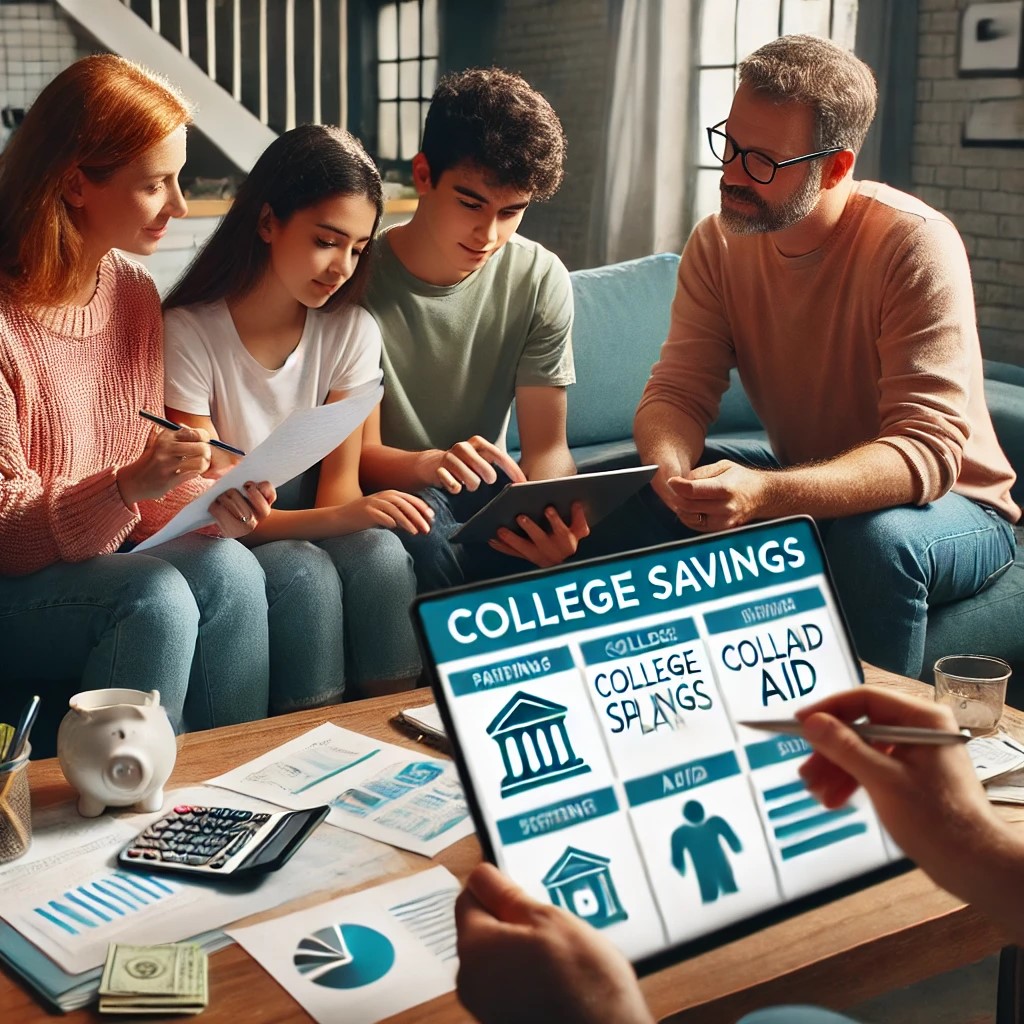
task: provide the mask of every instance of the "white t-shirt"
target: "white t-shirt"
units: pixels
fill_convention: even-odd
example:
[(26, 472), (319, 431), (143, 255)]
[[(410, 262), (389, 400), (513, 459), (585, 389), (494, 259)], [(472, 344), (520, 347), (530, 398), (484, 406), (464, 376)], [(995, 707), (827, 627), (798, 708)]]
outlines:
[(301, 338), (282, 366), (274, 371), (266, 368), (252, 356), (241, 341), (224, 300), (169, 310), (164, 315), (165, 375), (165, 405), (193, 415), (210, 416), (221, 439), (248, 452), (261, 442), (293, 411), (322, 405), (331, 391), (346, 391), (380, 379), (381, 333), (373, 317), (362, 308), (348, 305), (334, 312), (308, 310)]

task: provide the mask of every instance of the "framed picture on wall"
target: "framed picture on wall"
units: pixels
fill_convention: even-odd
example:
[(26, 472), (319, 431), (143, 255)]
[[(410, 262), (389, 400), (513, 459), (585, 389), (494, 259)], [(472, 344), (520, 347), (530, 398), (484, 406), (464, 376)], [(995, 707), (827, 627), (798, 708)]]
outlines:
[(970, 104), (964, 125), (961, 142), (965, 146), (1024, 146), (1024, 97), (1011, 97), (982, 100)]
[(964, 11), (961, 28), (958, 74), (965, 76), (1024, 75), (1024, 0), (1002, 0), (999, 2), (970, 3)]

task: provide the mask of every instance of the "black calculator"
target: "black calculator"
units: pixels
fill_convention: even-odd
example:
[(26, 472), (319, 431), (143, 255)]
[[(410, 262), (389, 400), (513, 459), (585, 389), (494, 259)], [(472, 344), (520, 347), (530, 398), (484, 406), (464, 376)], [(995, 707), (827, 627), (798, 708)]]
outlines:
[(327, 815), (329, 807), (325, 805), (302, 810), (268, 813), (221, 807), (178, 805), (168, 814), (150, 825), (118, 854), (118, 861), (122, 866), (150, 871), (164, 870), (187, 873), (195, 877), (234, 877), (275, 870), (283, 865)]

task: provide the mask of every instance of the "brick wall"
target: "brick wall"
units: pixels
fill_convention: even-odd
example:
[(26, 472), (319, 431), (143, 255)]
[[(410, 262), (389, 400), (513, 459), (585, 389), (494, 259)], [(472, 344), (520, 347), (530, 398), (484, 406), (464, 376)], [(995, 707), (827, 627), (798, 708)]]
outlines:
[(561, 118), (568, 140), (565, 182), (551, 201), (531, 207), (524, 220), (522, 232), (555, 251), (571, 269), (587, 266), (586, 257), (595, 179), (604, 143), (604, 122), (609, 39), (608, 0), (505, 0), (496, 33), (495, 64), (518, 72), (547, 98)]
[(1017, 97), (1024, 104), (1024, 78), (988, 77), (960, 78), (957, 74), (961, 14), (970, 0), (919, 0), (919, 56), (912, 161), (913, 193), (949, 216), (959, 229), (970, 254), (983, 352), (988, 357), (1024, 364), (1024, 148), (962, 146), (961, 134), (971, 101), (1001, 97)]

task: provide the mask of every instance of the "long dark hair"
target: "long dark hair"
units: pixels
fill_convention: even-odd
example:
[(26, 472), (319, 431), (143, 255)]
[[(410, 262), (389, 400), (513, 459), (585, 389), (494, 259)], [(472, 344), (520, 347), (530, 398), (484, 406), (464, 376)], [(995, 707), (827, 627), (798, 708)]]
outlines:
[[(284, 133), (264, 151), (239, 189), (236, 198), (215, 231), (164, 300), (164, 310), (248, 294), (259, 282), (269, 262), (269, 246), (259, 235), (258, 222), (265, 203), (279, 221), (285, 222), (295, 213), (338, 195), (365, 196), (377, 208), (372, 234), (376, 233), (384, 209), (380, 173), (357, 139), (348, 132), (331, 125), (306, 124)], [(372, 235), (350, 279), (325, 304), (326, 311), (361, 299), (366, 287), (372, 256)]]

